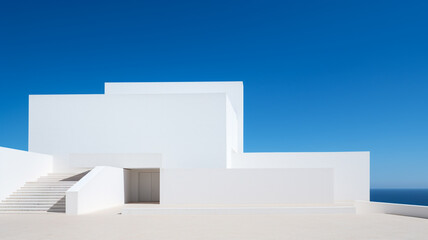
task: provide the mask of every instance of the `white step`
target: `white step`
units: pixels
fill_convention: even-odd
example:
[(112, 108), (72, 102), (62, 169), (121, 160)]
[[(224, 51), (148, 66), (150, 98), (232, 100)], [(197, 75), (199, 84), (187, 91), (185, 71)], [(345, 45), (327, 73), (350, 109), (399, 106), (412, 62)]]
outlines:
[(14, 199), (30, 199), (28, 198), (37, 199), (60, 199), (65, 197), (65, 194), (55, 194), (57, 195), (52, 194), (46, 195), (48, 194), (35, 195), (37, 194), (30, 194), (32, 195), (26, 194), (28, 195), (13, 195), (8, 198), (6, 198), (11, 200)]
[(2, 203), (15, 202), (24, 202), (22, 203), (29, 202), (54, 202), (65, 201), (65, 197), (61, 197), (63, 198), (24, 198), (10, 199), (6, 199), (2, 201)]
[(75, 177), (76, 176), (70, 175), (66, 176), (56, 175), (57, 176), (53, 175), (55, 176), (42, 176), (37, 179), (62, 179)]
[(23, 186), (71, 186), (75, 184), (77, 182), (75, 181), (65, 181), (63, 182), (28, 182)]
[[(16, 191), (25, 190), (33, 190), (37, 188), (46, 188), (51, 189), (53, 190), (58, 189), (62, 191), (66, 191), (72, 187), (73, 186), (47, 186), (42, 185), (38, 186), (34, 185), (35, 186), (24, 186)], [(63, 190), (64, 189), (66, 190)]]
[(76, 182), (60, 183), (62, 182), (43, 182), (39, 183), (27, 183), (21, 187), (35, 187), (44, 186), (48, 187), (52, 186), (57, 187), (69, 187), (69, 188), (73, 186)]
[(48, 205), (52, 206), (57, 204), (59, 205), (66, 204), (66, 202), (64, 201), (58, 200), (60, 201), (26, 201), (28, 202), (17, 201), (3, 202), (0, 204), (0, 208), (2, 206), (19, 205), (23, 206), (32, 205)]
[(66, 205), (47, 204), (24, 204), (26, 205), (16, 204), (14, 205), (12, 204), (8, 205), (0, 206), (0, 211), (2, 210), (9, 209), (26, 208), (32, 208), (30, 209), (39, 208), (61, 208), (65, 209)]
[(76, 170), (71, 170), (67, 172), (58, 172), (48, 173), (48, 175), (76, 175), (85, 173), (90, 171), (92, 169), (80, 169)]
[(54, 183), (52, 182), (59, 183), (75, 182), (76, 182), (75, 180), (71, 180), (55, 179), (40, 179), (38, 180), (37, 181), (37, 182), (42, 183)]
[(68, 178), (76, 176), (77, 175), (48, 175), (44, 176), (40, 176), (39, 179), (48, 178), (55, 179)]
[(44, 185), (42, 184), (47, 185), (63, 185), (67, 186), (68, 185), (72, 185), (76, 183), (78, 181), (39, 181), (35, 182), (28, 182), (24, 185)]
[[(39, 180), (45, 180), (43, 179), (50, 180), (62, 180), (72, 178), (72, 176), (58, 177), (60, 176), (43, 176), (36, 179)], [(70, 180), (73, 181), (77, 181), (75, 180)]]
[(10, 196), (5, 200), (11, 200), (20, 199), (24, 200), (25, 199), (35, 199), (44, 200), (42, 199), (49, 200), (60, 199), (65, 197), (65, 195), (57, 195), (49, 196), (41, 195), (37, 196), (25, 195), (18, 195), (16, 196)]
[(34, 202), (45, 203), (43, 202), (50, 203), (55, 203), (60, 201), (64, 201), (65, 203), (65, 197), (61, 198), (54, 198), (48, 199), (50, 198), (45, 199), (37, 198), (24, 198), (10, 199), (6, 199), (1, 202), (1, 203), (18, 202), (25, 203), (30, 202)]
[(14, 208), (0, 209), (0, 212), (14, 211), (41, 211), (58, 212), (64, 212), (63, 209), (58, 209), (42, 208), (27, 208), (22, 207), (18, 208)]
[(26, 188), (30, 189), (35, 188), (63, 188), (68, 189), (73, 185), (67, 186), (69, 185), (24, 185), (24, 186), (20, 188), (22, 189)]
[(0, 208), (4, 206), (18, 205), (20, 206), (37, 205), (45, 205), (54, 206), (52, 205), (59, 206), (65, 206), (66, 202), (65, 201), (61, 201), (43, 202), (35, 201), (23, 202), (17, 201), (14, 201), (10, 202), (3, 202), (0, 204)]
[(45, 209), (54, 208), (65, 208), (65, 205), (59, 205), (57, 206), (56, 204), (52, 205), (48, 204), (40, 205), (32, 204), (34, 205), (0, 205), (0, 209), (20, 208), (47, 208)]
[(63, 192), (55, 193), (51, 192), (38, 192), (40, 193), (35, 192), (33, 193), (15, 193), (10, 196), (11, 197), (18, 197), (35, 196), (39, 196), (54, 197), (58, 196), (58, 197), (62, 196), (63, 198), (65, 195), (65, 193)]
[(7, 203), (18, 202), (23, 203), (23, 204), (32, 202), (45, 203), (54, 203), (65, 202), (65, 197), (61, 197), (63, 198), (51, 198), (53, 199), (45, 198), (44, 199), (38, 198), (32, 198), (14, 199), (6, 199), (1, 202), (0, 205), (4, 203), (7, 204)]
[[(40, 181), (36, 184), (63, 184), (63, 185), (72, 184), (76, 183), (76, 181), (49, 181), (45, 180), (47, 181)], [(28, 184), (34, 184), (36, 183), (25, 183)]]
[(50, 173), (46, 176), (65, 176), (69, 177), (70, 176), (74, 176), (82, 174), (81, 172), (77, 173)]
[(34, 184), (32, 185), (25, 185), (22, 187), (20, 188), (30, 188), (28, 189), (33, 188), (65, 188), (69, 189), (70, 188), (75, 184), (71, 185), (38, 185)]
[(46, 191), (30, 190), (19, 190), (19, 191), (12, 193), (14, 194), (18, 194), (16, 193), (23, 194), (32, 194), (36, 193), (39, 194), (37, 193), (45, 194), (43, 193), (54, 194), (65, 194), (65, 191), (61, 191), (53, 190)]
[(0, 210), (0, 214), (46, 214), (49, 212), (45, 211), (4, 211)]
[(68, 187), (24, 187), (18, 190), (19, 191), (60, 191), (65, 192), (70, 188)]
[(45, 180), (47, 181), (43, 180), (39, 180), (37, 181), (29, 181), (25, 183), (27, 184), (31, 184), (46, 183), (51, 184), (55, 183), (62, 184), (73, 183), (78, 182), (74, 180), (72, 181), (54, 181), (48, 180), (50, 181)]
[(16, 205), (9, 204), (11, 205), (0, 205), (0, 209), (18, 208), (44, 208), (48, 209), (53, 208), (55, 209), (60, 208), (65, 208), (65, 204), (53, 204), (55, 205), (47, 204), (37, 204), (29, 205), (31, 204), (23, 205)]

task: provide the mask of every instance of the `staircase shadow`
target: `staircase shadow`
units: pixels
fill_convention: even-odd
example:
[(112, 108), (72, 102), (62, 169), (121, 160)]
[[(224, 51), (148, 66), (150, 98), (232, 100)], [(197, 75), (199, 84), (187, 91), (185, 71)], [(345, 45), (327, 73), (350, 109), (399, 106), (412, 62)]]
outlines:
[[(48, 212), (65, 213), (66, 211), (66, 196), (64, 196), (49, 208), (47, 211)], [(83, 172), (67, 178), (62, 179), (59, 181), (78, 181), (91, 171), (92, 170), (88, 170), (84, 172)]]
[(65, 213), (65, 204), (66, 198), (65, 196), (62, 198), (46, 211), (49, 212), (54, 212), (61, 213)]
[(91, 171), (89, 170), (86, 171), (67, 178), (66, 178), (59, 181), (78, 181), (82, 178), (88, 173)]

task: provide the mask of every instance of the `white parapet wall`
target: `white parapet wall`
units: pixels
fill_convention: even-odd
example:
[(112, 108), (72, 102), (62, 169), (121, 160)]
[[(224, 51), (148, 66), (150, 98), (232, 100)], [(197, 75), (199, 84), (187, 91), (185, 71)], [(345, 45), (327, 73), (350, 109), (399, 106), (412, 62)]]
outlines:
[(388, 203), (378, 202), (360, 201), (356, 201), (355, 204), (357, 214), (373, 214), (377, 213), (382, 214), (390, 214), (408, 216), (413, 217), (428, 218), (428, 206), (411, 205), (405, 204), (400, 204)]
[(306, 169), (161, 169), (160, 204), (277, 204), (300, 203), (333, 203), (334, 199), (333, 181), (333, 169), (311, 169)]
[(334, 169), (334, 191), (335, 201), (350, 201), (359, 200), (370, 201), (370, 152), (288, 152), (286, 153), (245, 153), (234, 158), (231, 165), (232, 168), (330, 168)]
[(83, 168), (93, 168), (97, 166), (109, 166), (121, 168), (160, 168), (162, 163), (162, 155), (158, 153), (122, 153), (118, 154), (112, 153), (103, 153), (101, 154), (74, 154), (58, 155), (54, 155), (53, 169), (60, 172), (68, 169)]
[(73, 215), (84, 214), (106, 209), (124, 204), (124, 170), (120, 168), (105, 166), (98, 166), (93, 169), (70, 189), (66, 193), (66, 214)]
[(52, 171), (53, 159), (52, 155), (41, 154), (30, 152), (17, 150), (8, 148), (0, 147), (0, 201), (4, 199), (9, 195), (21, 187), (28, 181), (34, 181), (39, 177), (47, 174)]

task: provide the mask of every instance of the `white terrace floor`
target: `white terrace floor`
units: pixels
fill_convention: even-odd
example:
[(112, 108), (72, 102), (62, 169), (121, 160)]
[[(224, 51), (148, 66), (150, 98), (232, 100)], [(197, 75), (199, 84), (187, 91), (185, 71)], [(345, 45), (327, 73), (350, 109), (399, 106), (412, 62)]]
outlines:
[(187, 240), (194, 239), (264, 239), (326, 239), (330, 240), (337, 239), (428, 239), (428, 219), (417, 218), (380, 214), (363, 215), (347, 214), (316, 214), (312, 215), (302, 214), (295, 215), (291, 214), (214, 215), (117, 215), (109, 212), (79, 216), (68, 216), (56, 213), (44, 214), (0, 214), (0, 239), (4, 240), (15, 239), (50, 239), (54, 240), (69, 239), (94, 239), (99, 240), (122, 239), (183, 239)]
[(223, 215), (228, 214), (305, 214), (318, 214), (329, 213), (338, 214), (355, 213), (356, 211), (353, 203), (348, 203), (325, 204), (244, 204), (231, 204), (223, 205), (219, 204), (203, 205), (198, 205), (194, 204), (188, 205), (175, 205), (161, 204), (163, 205), (146, 203), (143, 204), (139, 203), (132, 203), (124, 205), (120, 212), (124, 215), (151, 215), (164, 214), (168, 215), (183, 214), (190, 214), (194, 215), (199, 214), (219, 214)]

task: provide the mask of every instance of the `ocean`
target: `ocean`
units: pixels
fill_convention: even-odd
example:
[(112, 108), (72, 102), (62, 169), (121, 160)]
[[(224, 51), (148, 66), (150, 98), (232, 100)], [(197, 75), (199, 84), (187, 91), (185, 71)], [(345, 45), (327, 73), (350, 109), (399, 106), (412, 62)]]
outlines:
[(428, 206), (428, 189), (371, 189), (370, 192), (371, 196), (370, 197), (371, 201), (381, 202), (407, 204)]

